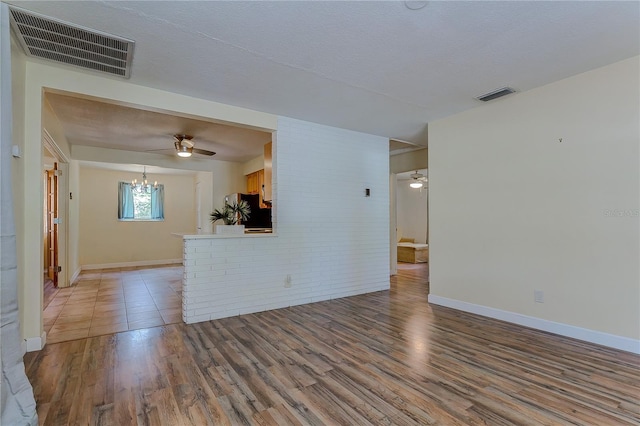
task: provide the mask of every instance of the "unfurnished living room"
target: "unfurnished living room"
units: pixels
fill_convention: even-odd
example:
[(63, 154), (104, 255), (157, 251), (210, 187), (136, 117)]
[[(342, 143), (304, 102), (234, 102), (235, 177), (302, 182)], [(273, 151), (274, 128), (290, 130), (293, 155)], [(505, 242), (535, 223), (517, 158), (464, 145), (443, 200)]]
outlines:
[(459, 1), (44, 1), (0, 1), (1, 211), (2, 249), (0, 329), (2, 366), (0, 425), (640, 425), (640, 3), (621, 1)]

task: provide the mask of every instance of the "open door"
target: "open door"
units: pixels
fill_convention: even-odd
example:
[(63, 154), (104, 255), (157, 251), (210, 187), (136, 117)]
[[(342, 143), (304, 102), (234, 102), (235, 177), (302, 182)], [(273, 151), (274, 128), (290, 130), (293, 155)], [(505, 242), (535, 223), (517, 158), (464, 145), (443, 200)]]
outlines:
[(47, 246), (48, 266), (47, 272), (48, 276), (52, 281), (55, 287), (58, 287), (58, 274), (59, 270), (58, 253), (58, 177), (57, 172), (58, 168), (58, 164), (54, 163), (54, 170), (47, 170), (46, 201)]

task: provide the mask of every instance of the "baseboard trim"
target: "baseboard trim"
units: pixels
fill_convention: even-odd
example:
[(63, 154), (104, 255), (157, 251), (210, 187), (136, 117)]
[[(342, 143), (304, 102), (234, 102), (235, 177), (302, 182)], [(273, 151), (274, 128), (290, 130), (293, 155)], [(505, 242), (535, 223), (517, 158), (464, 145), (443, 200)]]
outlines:
[(504, 321), (551, 333), (592, 343), (636, 354), (640, 354), (640, 340), (633, 339), (556, 322), (489, 307), (466, 302), (430, 294), (428, 298), (429, 303)]
[(42, 349), (46, 343), (46, 332), (43, 332), (40, 337), (36, 337), (28, 338), (23, 341), (23, 354), (29, 352), (38, 351)]
[(183, 259), (179, 259), (150, 260), (146, 261), (125, 262), (102, 264), (90, 264), (81, 266), (81, 270), (109, 269), (114, 268), (133, 267), (144, 266), (148, 266), (176, 264), (183, 264)]
[(70, 286), (71, 285), (76, 281), (78, 277), (81, 272), (82, 268), (79, 267), (73, 274), (69, 282)]

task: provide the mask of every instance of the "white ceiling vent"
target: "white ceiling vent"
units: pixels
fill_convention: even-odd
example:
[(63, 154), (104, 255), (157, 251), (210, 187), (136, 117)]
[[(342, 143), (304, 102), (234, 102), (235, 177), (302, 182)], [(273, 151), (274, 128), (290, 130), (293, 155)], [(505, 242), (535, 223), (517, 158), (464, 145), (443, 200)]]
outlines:
[(37, 57), (123, 77), (129, 79), (134, 42), (126, 39), (78, 26), (12, 6), (10, 7), (11, 24), (23, 48), (27, 55)]

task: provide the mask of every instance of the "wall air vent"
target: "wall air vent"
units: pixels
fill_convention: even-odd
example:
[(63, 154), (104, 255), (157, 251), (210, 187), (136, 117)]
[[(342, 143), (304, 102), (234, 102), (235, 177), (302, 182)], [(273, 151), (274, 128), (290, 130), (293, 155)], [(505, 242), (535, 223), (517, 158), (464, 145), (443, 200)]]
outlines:
[(504, 96), (515, 92), (515, 90), (511, 88), (507, 87), (502, 88), (475, 98), (481, 101), (485, 102)]
[(134, 45), (133, 41), (81, 27), (23, 9), (12, 6), (10, 8), (11, 25), (26, 54), (32, 56), (119, 76), (125, 78), (129, 78)]

